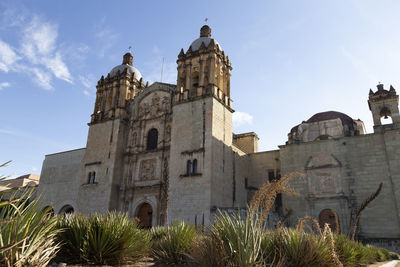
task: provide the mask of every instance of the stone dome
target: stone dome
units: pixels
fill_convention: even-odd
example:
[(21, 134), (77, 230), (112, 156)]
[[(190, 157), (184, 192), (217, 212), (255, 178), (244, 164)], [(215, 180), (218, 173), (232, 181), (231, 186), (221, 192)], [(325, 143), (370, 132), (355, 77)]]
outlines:
[(115, 67), (110, 71), (110, 75), (111, 77), (117, 75), (118, 71), (121, 73), (125, 71), (125, 68), (132, 76), (135, 72), (135, 76), (137, 80), (140, 80), (142, 77), (141, 73), (136, 68), (132, 66), (133, 60), (133, 55), (129, 52), (123, 56), (123, 62), (122, 64)]
[(119, 70), (121, 74), (125, 69), (128, 69), (128, 72), (132, 75), (134, 72), (136, 76), (137, 81), (138, 79), (139, 81), (142, 77), (141, 73), (134, 67), (129, 65), (123, 64), (122, 64), (115, 67), (110, 71), (110, 75), (111, 77), (116, 75), (118, 72)]
[(192, 51), (198, 51), (202, 43), (203, 43), (207, 48), (210, 43), (212, 39), (217, 46), (218, 46), (219, 50), (223, 50), (222, 49), (220, 45), (215, 39), (211, 38), (211, 28), (207, 25), (205, 25), (201, 28), (200, 33), (200, 37), (192, 42), (190, 46), (189, 45), (189, 49), (191, 48)]
[(343, 113), (335, 111), (326, 111), (328, 112), (323, 112), (317, 113), (310, 118), (305, 122), (310, 123), (316, 122), (330, 120), (339, 118), (342, 122), (342, 125), (349, 125), (353, 126), (353, 119), (349, 116)]

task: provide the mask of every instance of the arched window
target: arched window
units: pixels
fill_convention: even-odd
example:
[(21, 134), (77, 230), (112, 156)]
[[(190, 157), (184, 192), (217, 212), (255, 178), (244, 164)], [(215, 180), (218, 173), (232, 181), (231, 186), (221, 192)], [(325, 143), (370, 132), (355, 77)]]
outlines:
[(390, 108), (385, 107), (384, 106), (380, 112), (381, 120), (380, 118), (381, 122), (382, 125), (387, 124), (391, 124), (393, 123), (392, 119), (392, 115), (390, 110), (388, 109)]
[(88, 184), (94, 184), (95, 182), (95, 178), (96, 172), (89, 172), (88, 177)]
[(157, 148), (158, 138), (158, 133), (157, 129), (153, 128), (148, 132), (147, 139), (147, 143), (146, 150), (152, 150)]
[(192, 75), (192, 86), (193, 88), (197, 88), (199, 85), (199, 74), (200, 73), (196, 72)]
[(192, 170), (192, 174), (197, 174), (197, 159), (194, 159), (193, 162)]
[(187, 161), (186, 175), (189, 176), (191, 174), (192, 164), (190, 160)]

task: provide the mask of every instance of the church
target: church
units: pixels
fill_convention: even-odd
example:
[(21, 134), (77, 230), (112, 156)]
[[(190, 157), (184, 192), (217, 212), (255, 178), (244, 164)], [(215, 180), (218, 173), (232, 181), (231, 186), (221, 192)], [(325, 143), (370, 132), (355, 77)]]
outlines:
[[(398, 105), (398, 96), (392, 85), (388, 90), (380, 83), (374, 91), (370, 90), (368, 104), (374, 123), (374, 133), (367, 134), (363, 122), (352, 118), (343, 113), (332, 111), (318, 113), (291, 129), (286, 143), (279, 146), (278, 150), (258, 152), (258, 136), (254, 132), (237, 134), (232, 133), (232, 115), (234, 111), (230, 94), (231, 62), (219, 43), (211, 37), (211, 28), (205, 24), (200, 31), (200, 37), (193, 41), (186, 51), (182, 49), (177, 58), (177, 84), (156, 82), (150, 85), (145, 82), (139, 70), (134, 67), (132, 53), (125, 53), (121, 64), (114, 67), (106, 76), (99, 79), (93, 113), (90, 118), (86, 148), (46, 155), (43, 164), (38, 193), (42, 195), (44, 205), (51, 206), (56, 214), (75, 212), (85, 214), (118, 210), (138, 218), (143, 227), (163, 225), (179, 219), (198, 225), (209, 225), (219, 210), (234, 211), (243, 211), (256, 190), (266, 183), (292, 172), (303, 172), (306, 178), (292, 181), (292, 186), (300, 195), (283, 195), (278, 197), (269, 221), (272, 225), (288, 210), (294, 211), (287, 222), (291, 226), (296, 225), (298, 219), (307, 215), (315, 217), (322, 224), (328, 222), (334, 228), (343, 233), (348, 233), (350, 223), (361, 203), (383, 183), (381, 194), (366, 208), (361, 217), (358, 238), (384, 246), (396, 249), (400, 246), (400, 120)], [(390, 124), (381, 124), (381, 117), (393, 119)]]

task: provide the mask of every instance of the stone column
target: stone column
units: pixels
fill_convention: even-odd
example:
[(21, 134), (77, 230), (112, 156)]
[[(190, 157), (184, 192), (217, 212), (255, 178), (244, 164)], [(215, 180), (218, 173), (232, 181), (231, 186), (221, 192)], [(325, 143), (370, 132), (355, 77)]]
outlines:
[(216, 59), (214, 54), (213, 54), (209, 57), (211, 57), (210, 63), (209, 74), (209, 83), (215, 85), (215, 73), (216, 75), (215, 71)]
[(199, 87), (204, 87), (204, 74), (205, 64), (205, 60), (203, 59), (201, 59), (199, 60), (200, 64), (200, 68), (199, 83)]
[(186, 88), (183, 89), (190, 89), (192, 88), (191, 81), (191, 63), (187, 63), (189, 64), (186, 64)]

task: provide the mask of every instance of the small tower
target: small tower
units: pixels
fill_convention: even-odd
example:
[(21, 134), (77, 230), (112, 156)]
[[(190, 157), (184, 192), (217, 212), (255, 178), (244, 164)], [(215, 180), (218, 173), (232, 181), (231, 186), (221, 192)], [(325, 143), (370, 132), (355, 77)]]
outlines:
[(230, 79), (232, 67), (228, 57), (222, 50), (220, 45), (215, 39), (211, 38), (211, 29), (208, 25), (204, 25), (201, 29), (199, 38), (193, 41), (186, 53), (181, 48), (177, 62), (178, 66), (177, 87), (177, 93), (175, 97), (175, 102), (183, 101), (207, 95), (214, 95), (226, 105), (231, 108), (232, 105), (230, 97)]
[(393, 125), (400, 122), (399, 108), (398, 107), (399, 101), (399, 97), (396, 93), (395, 89), (391, 85), (389, 91), (384, 89), (384, 84), (378, 84), (377, 87), (378, 90), (374, 93), (370, 88), (368, 104), (373, 116), (374, 128), (375, 128), (381, 125), (381, 118), (384, 117), (386, 118), (391, 117)]

